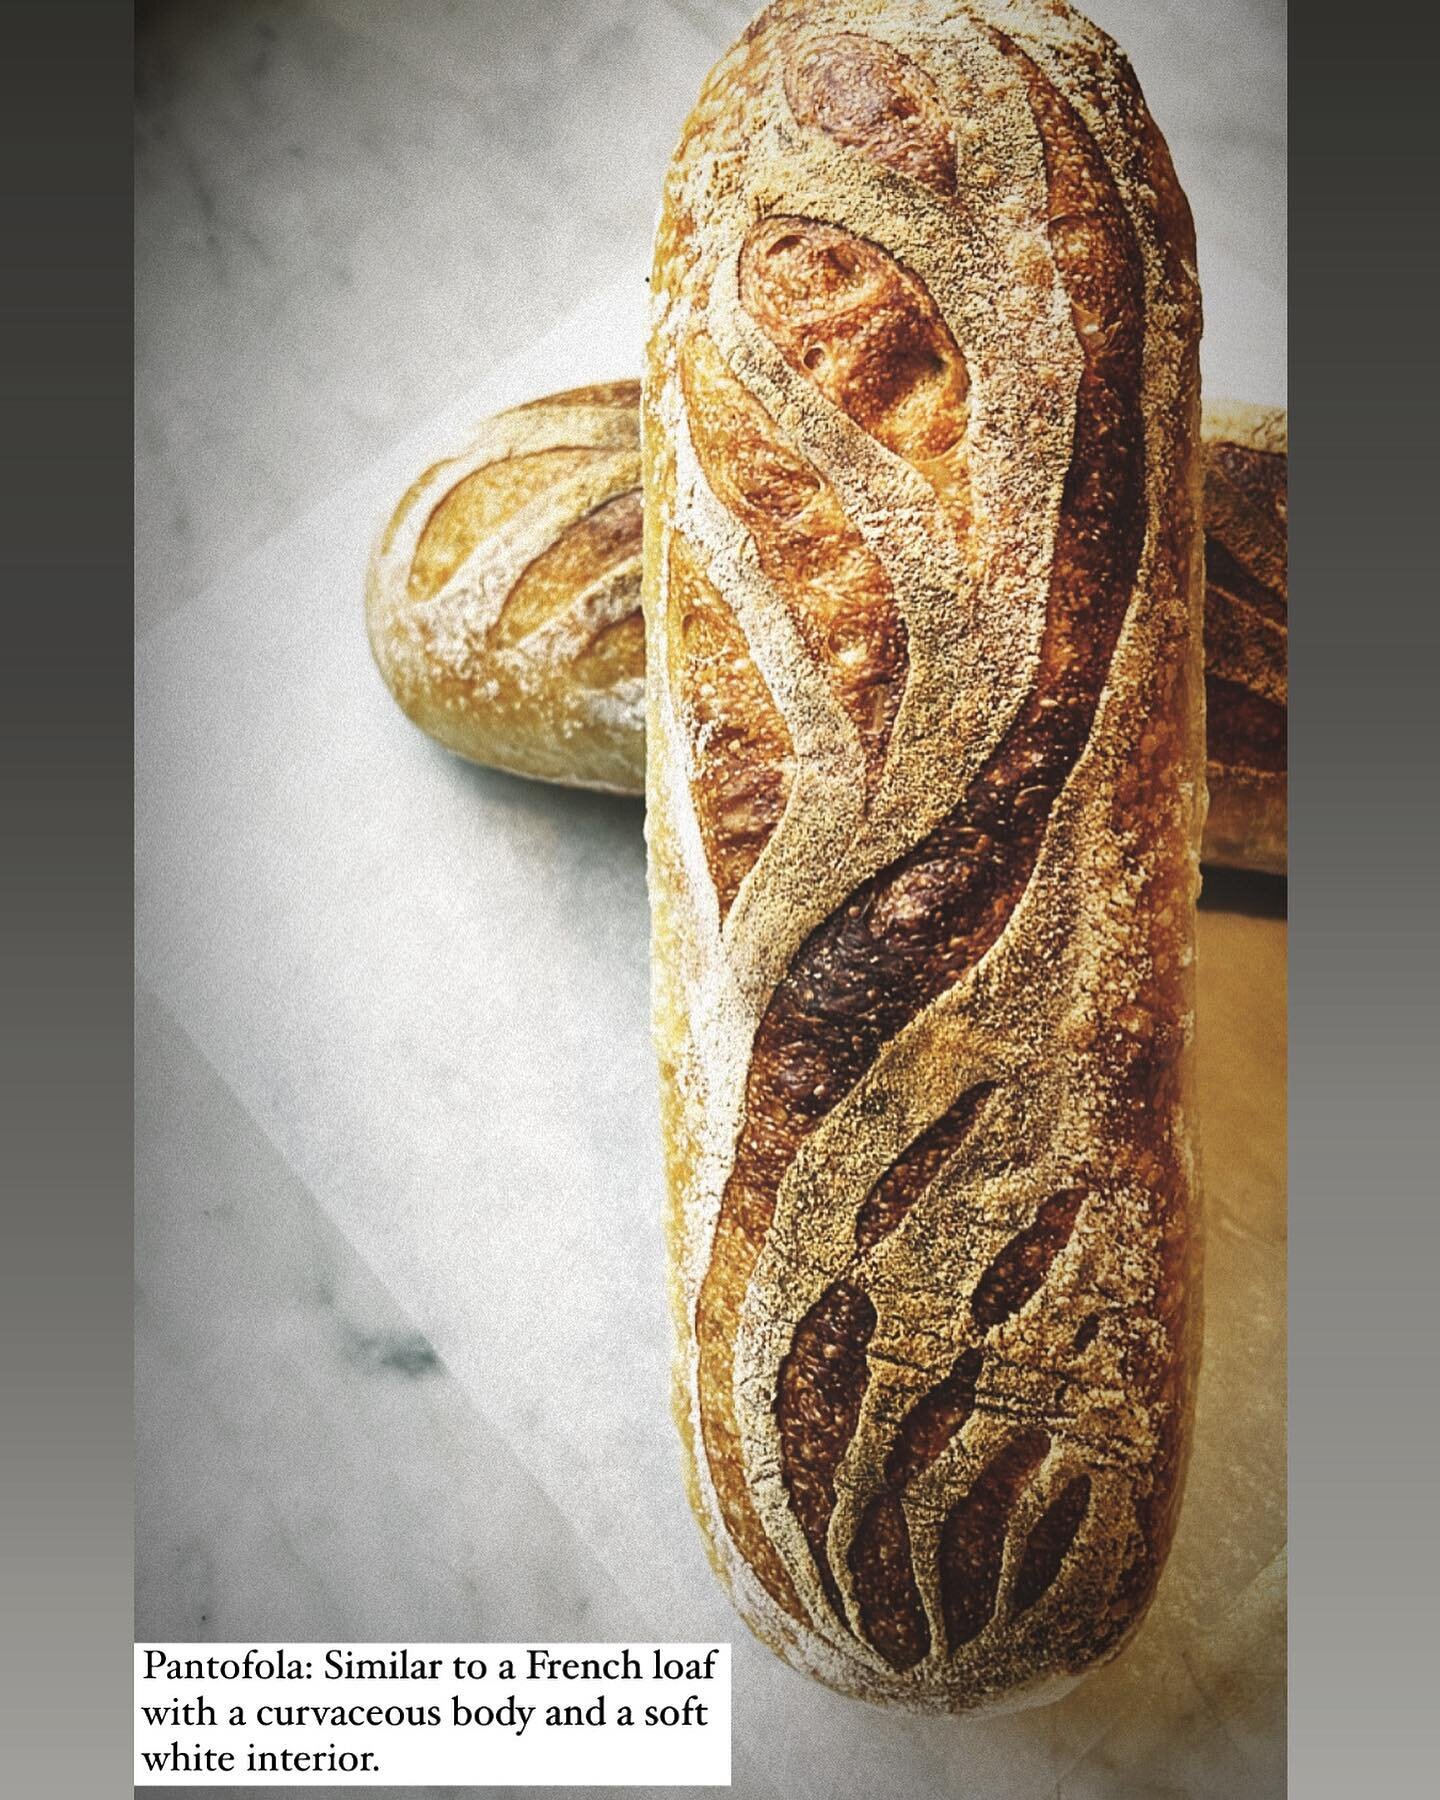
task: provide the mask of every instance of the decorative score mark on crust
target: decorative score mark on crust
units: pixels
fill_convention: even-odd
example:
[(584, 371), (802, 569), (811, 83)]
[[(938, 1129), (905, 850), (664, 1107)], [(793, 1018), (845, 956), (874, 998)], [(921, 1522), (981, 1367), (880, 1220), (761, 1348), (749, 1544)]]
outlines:
[(634, 414), (640, 405), (641, 385), (637, 379), (631, 378), (607, 383), (589, 384), (538, 397), (512, 409), (518, 414), (561, 408), (572, 405), (611, 409), (628, 416)]
[(1052, 1265), (1069, 1240), (1085, 1195), (1083, 1190), (1070, 1190), (1048, 1198), (1040, 1207), (1034, 1222), (1010, 1241), (991, 1262), (978, 1280), (970, 1302), (972, 1316), (979, 1330), (986, 1333), (1018, 1311), (1040, 1290)]
[[(846, 1617), (825, 1546), (835, 1503), (835, 1475), (857, 1427), (869, 1377), (866, 1351), (876, 1323), (874, 1304), (856, 1284), (862, 1257), (897, 1226), (961, 1144), (994, 1084), (982, 1083), (969, 1090), (909, 1146), (870, 1190), (856, 1216), (856, 1256), (848, 1277), (835, 1282), (801, 1320), (779, 1372), (776, 1409), (782, 1478), (809, 1545), (826, 1595), (843, 1624)], [(927, 1417), (922, 1403), (913, 1417), (923, 1444)], [(901, 1486), (915, 1471), (906, 1469), (893, 1478)], [(943, 1386), (929, 1398), (947, 1406)]]
[(1205, 680), (1207, 703), (1207, 756), (1216, 767), (1275, 773), (1285, 773), (1288, 763), (1288, 709), (1240, 684), (1207, 672)]
[(977, 1345), (961, 1353), (947, 1379), (918, 1399), (906, 1415), (886, 1463), (886, 1482), (894, 1490), (902, 1490), (936, 1461), (974, 1410), (977, 1386), (984, 1354)]
[(842, 1624), (846, 1613), (829, 1565), (825, 1544), (835, 1501), (834, 1477), (858, 1422), (867, 1379), (866, 1350), (877, 1319), (874, 1305), (860, 1289), (844, 1281), (834, 1284), (801, 1320), (779, 1372), (776, 1406), (783, 1479), (795, 1513), (810, 1546), (827, 1596)]
[(488, 637), (493, 648), (510, 648), (560, 612), (592, 584), (641, 553), (643, 512), (639, 489), (630, 489), (606, 500), (585, 515), (572, 521), (547, 548), (531, 561), (516, 580)]
[(692, 781), (692, 793), (705, 852), (723, 918), (782, 815), (789, 792), (791, 743), (787, 728), (751, 656), (746, 639), (728, 603), (700, 569), (686, 541), (677, 535), (671, 538), (668, 561), (671, 674), (692, 742), (704, 751)]
[(886, 573), (846, 515), (833, 490), (806, 459), (784, 442), (768, 414), (737, 378), (711, 340), (698, 330), (687, 339), (681, 354), (681, 374), (692, 441), (707, 484), (752, 536), (761, 568), (791, 612), (808, 647), (827, 673), (836, 696), (860, 736), (869, 788), (878, 780), (903, 687), (907, 662), (905, 635)]
[[(734, 1342), (744, 1296), (771, 1223), (778, 1189), (802, 1141), (862, 1077), (884, 1045), (919, 1012), (966, 976), (1001, 935), (1034, 870), (1056, 798), (1085, 747), (1130, 599), (1145, 535), (1144, 426), (1141, 407), (1145, 287), (1139, 252), (1111, 172), (1078, 115), (1013, 45), (999, 45), (1022, 72), (1042, 142), (1048, 180), (1051, 247), (1083, 353), (1071, 460), (1063, 488), (1037, 673), (1029, 699), (959, 804), (924, 841), (865, 883), (805, 941), (773, 995), (755, 1035), (741, 1130), (696, 1311), (701, 1430), (725, 1528), (773, 1597), (798, 1619), (805, 1616), (741, 1476), (733, 1381)], [(1049, 1448), (1046, 1435), (1032, 1432), (1013, 1438), (948, 1517), (942, 1545), (942, 1589), (951, 1648), (977, 1634), (991, 1614), (1011, 1507), (1025, 1479)], [(890, 1649), (908, 1658), (917, 1642), (913, 1629), (896, 1622)], [(876, 1545), (870, 1571), (899, 1565), (883, 1540)]]
[(940, 1595), (948, 1645), (952, 1652), (977, 1637), (994, 1614), (1012, 1510), (1027, 1481), (1049, 1451), (1050, 1439), (1043, 1431), (1025, 1431), (1010, 1440), (982, 1471), (966, 1496), (949, 1509), (941, 1528), (939, 1548)]
[(548, 493), (613, 452), (592, 448), (561, 446), (488, 462), (455, 484), (435, 508), (422, 531), (413, 556), (407, 584), (408, 599), (418, 603), (432, 598), (454, 574), (480, 541), (521, 511), (526, 504)]
[(1205, 448), (1205, 500), (1207, 757), (1212, 770), (1246, 770), (1269, 774), (1285, 773), (1288, 761), (1285, 657), (1288, 644), (1288, 621), (1286, 456), (1224, 441), (1214, 441)]
[(897, 1671), (907, 1671), (925, 1658), (931, 1647), (929, 1626), (914, 1578), (912, 1550), (908, 1523), (900, 1493), (887, 1486), (866, 1508), (852, 1542), (848, 1557), (860, 1628), (869, 1644)]
[(905, 1488), (937, 1460), (972, 1413), (982, 1361), (982, 1350), (973, 1346), (961, 1355), (948, 1378), (920, 1398), (906, 1414), (886, 1463), (884, 1488), (865, 1509), (850, 1548), (849, 1561), (861, 1626), (866, 1638), (894, 1668), (904, 1670), (921, 1661), (930, 1649), (930, 1631), (914, 1576), (909, 1530), (902, 1499)]
[(859, 1210), (856, 1222), (856, 1251), (865, 1253), (900, 1224), (907, 1212), (955, 1151), (973, 1123), (982, 1102), (994, 1091), (994, 1084), (986, 1082), (965, 1091), (942, 1116), (920, 1135), (869, 1192)]
[(570, 667), (571, 678), (581, 687), (603, 694), (613, 694), (622, 682), (643, 680), (645, 647), (643, 611), (637, 609), (601, 627), (577, 655)]
[(1216, 577), (1237, 579), (1238, 595), (1274, 618), (1284, 619), (1287, 593), (1288, 500), (1286, 488), (1287, 457), (1219, 440), (1208, 445), (1205, 454), (1205, 511), (1207, 531), (1207, 573), (1212, 544), (1217, 555)]
[(1266, 586), (1239, 561), (1220, 535), (1223, 528), (1219, 520), (1207, 516), (1205, 543), (1205, 562), (1208, 593), (1232, 602), (1237, 601), (1250, 606), (1264, 616), (1283, 626), (1287, 621), (1288, 611), (1284, 589), (1278, 592)]
[(770, 216), (751, 229), (741, 254), (738, 285), (743, 306), (793, 368), (807, 375), (822, 393), (888, 450), (906, 460), (930, 483), (960, 538), (969, 522), (970, 498), (964, 446), (968, 420), (969, 375), (962, 354), (926, 286), (879, 246), (838, 227), (802, 218)]
[[(886, 1465), (884, 1490), (868, 1505), (852, 1544), (849, 1558), (862, 1627), (868, 1640), (897, 1670), (911, 1667), (929, 1652), (929, 1631), (914, 1574), (903, 1496), (907, 1486), (937, 1459), (974, 1410), (983, 1351), (974, 1346), (961, 1355), (948, 1379), (921, 1397), (905, 1416)], [(1059, 1194), (1042, 1204), (1032, 1225), (1015, 1236), (993, 1259), (980, 1278), (971, 1298), (971, 1315), (981, 1332), (988, 1332), (1019, 1310), (1039, 1289), (1071, 1233), (1084, 1196), (1078, 1191)], [(988, 1587), (988, 1564), (978, 1575), (981, 1590), (961, 1600), (956, 1590), (953, 1604), (988, 1618), (995, 1599)], [(1079, 1522), (1078, 1517), (1057, 1553), (1044, 1585), (1052, 1582)], [(1061, 1534), (1057, 1528), (1041, 1539), (1040, 1549), (1055, 1545)], [(952, 1588), (962, 1579), (953, 1572)]]
[(860, 34), (840, 33), (808, 43), (787, 60), (784, 73), (785, 96), (798, 123), (815, 128), (899, 174), (948, 197), (955, 192), (956, 152), (952, 128), (934, 81), (908, 57), (887, 43)]
[(1053, 1584), (1089, 1508), (1092, 1481), (1088, 1474), (1081, 1474), (1070, 1481), (1049, 1505), (1029, 1535), (1022, 1553), (1012, 1595), (1011, 1613), (1017, 1617), (1034, 1605)]

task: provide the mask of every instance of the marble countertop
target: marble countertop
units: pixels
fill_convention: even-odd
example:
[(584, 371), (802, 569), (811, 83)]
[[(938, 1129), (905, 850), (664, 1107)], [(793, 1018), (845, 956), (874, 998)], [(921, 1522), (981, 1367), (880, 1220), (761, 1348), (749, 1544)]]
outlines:
[[(369, 539), (405, 483), (472, 418), (551, 387), (635, 371), (658, 176), (702, 74), (751, 12), (733, 1), (185, 0), (139, 8), (137, 32), (137, 1192), (138, 1636), (161, 1639), (735, 1639), (736, 1792), (746, 1796), (1277, 1795), (1283, 1792), (1283, 1679), (1273, 1637), (1283, 1600), (1283, 1396), (1246, 1373), (1283, 1355), (1283, 1146), (1277, 1124), (1283, 1041), (1283, 922), (1212, 909), (1202, 919), (1202, 1068), (1211, 1200), (1211, 1366), (1194, 1478), (1233, 1503), (1206, 1526), (1191, 1505), (1153, 1623), (1132, 1652), (1057, 1708), (990, 1722), (899, 1720), (822, 1694), (751, 1645), (710, 1576), (685, 1507), (669, 1421), (639, 804), (547, 790), (456, 763), (401, 720), (367, 662), (359, 590)], [(1112, 0), (1089, 9), (1128, 48), (1195, 206), (1206, 300), (1205, 381), (1215, 394), (1284, 401), (1284, 7), (1273, 0)]]

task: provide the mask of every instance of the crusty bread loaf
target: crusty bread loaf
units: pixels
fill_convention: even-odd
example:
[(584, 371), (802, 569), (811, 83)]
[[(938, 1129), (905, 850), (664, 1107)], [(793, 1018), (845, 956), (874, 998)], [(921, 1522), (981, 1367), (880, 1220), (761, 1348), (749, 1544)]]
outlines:
[(1283, 874), (1287, 869), (1288, 549), (1287, 477), (1289, 448), (1285, 410), (1217, 400), (1204, 406), (1206, 566), (1205, 634), (1209, 807), (1204, 844), (1207, 862)]
[(431, 735), (466, 757), (517, 773), (591, 787), (635, 792), (643, 682), (643, 627), (638, 613), (641, 519), (636, 385), (619, 383), (572, 390), (508, 411), (486, 422), (466, 447), (429, 467), (403, 497), (373, 553), (367, 584), (367, 617), (374, 658), (402, 709)]
[[(1202, 419), (1206, 454), (1207, 661), (1209, 806), (1202, 852), (1205, 862), (1283, 874), (1286, 866), (1286, 412), (1231, 402), (1206, 403)], [(549, 706), (533, 706), (525, 691), (505, 690), (506, 730), (495, 732), (491, 662), (486, 655), (410, 658), (406, 708), (421, 725), (438, 719), (437, 735), (471, 758), (521, 767), (562, 782), (640, 793), (644, 787), (643, 643), (639, 567), (625, 549), (614, 600), (629, 609), (606, 628), (603, 657), (577, 656), (574, 635), (550, 631), (535, 635), (524, 646), (535, 678), (529, 690), (549, 698)], [(560, 477), (550, 492), (557, 535), (580, 525), (593, 509), (589, 488)], [(391, 563), (385, 607), (405, 610), (409, 569)], [(441, 478), (424, 492), (432, 509), (448, 494), (449, 461), (436, 466)], [(638, 445), (639, 382), (607, 389), (620, 402), (633, 404)], [(467, 605), (463, 586), (431, 609), (432, 615)], [(558, 395), (534, 404), (549, 414), (570, 405), (571, 396)], [(466, 640), (448, 624), (431, 638), (451, 647)], [(603, 719), (603, 768), (596, 767), (594, 719)], [(566, 718), (583, 721), (569, 737), (554, 734)], [(381, 667), (398, 673), (400, 658), (386, 650)], [(436, 694), (449, 695), (449, 705), (435, 705)]]
[(1109, 41), (1066, 6), (1042, 0), (780, 0), (715, 68), (686, 127), (668, 177), (657, 239), (643, 408), (649, 839), (654, 983), (678, 1346), (675, 1394), (695, 1505), (715, 1564), (747, 1623), (790, 1662), (849, 1694), (930, 1711), (1049, 1699), (1122, 1645), (1148, 1606), (1171, 1539), (1183, 1477), (1199, 1338), (1197, 1219), (1188, 1074), (1197, 857), (1203, 809), (1198, 298), (1189, 210), (1129, 68)]

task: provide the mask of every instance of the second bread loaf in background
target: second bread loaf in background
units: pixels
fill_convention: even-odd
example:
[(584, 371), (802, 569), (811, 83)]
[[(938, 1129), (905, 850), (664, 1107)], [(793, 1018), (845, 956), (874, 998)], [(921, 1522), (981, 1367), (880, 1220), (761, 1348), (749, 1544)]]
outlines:
[(375, 661), (399, 705), (413, 721), (449, 748), (476, 762), (570, 785), (635, 793), (643, 781), (643, 630), (639, 615), (641, 519), (637, 386), (623, 382), (570, 390), (506, 411), (485, 422), (463, 448), (428, 467), (405, 493), (371, 556), (366, 593), (367, 622)]
[(1206, 580), (1205, 635), (1209, 806), (1204, 841), (1205, 859), (1217, 865), (1283, 874), (1287, 867), (1288, 574), (1287, 421), (1285, 410), (1217, 400), (1204, 407), (1205, 475), (1204, 503)]

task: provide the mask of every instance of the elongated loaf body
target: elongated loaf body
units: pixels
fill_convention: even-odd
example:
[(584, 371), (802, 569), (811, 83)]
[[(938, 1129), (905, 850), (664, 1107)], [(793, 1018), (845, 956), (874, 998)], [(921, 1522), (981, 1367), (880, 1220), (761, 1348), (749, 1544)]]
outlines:
[(589, 787), (634, 791), (643, 680), (643, 628), (639, 615), (641, 511), (635, 383), (574, 389), (489, 419), (465, 448), (427, 469), (405, 494), (373, 553), (367, 584), (367, 619), (374, 658), (400, 706), (421, 727), (460, 755), (517, 773)]
[[(1284, 410), (1220, 401), (1204, 409), (1208, 786), (1210, 798), (1202, 856), (1214, 864), (1283, 873), (1286, 866), (1286, 733), (1287, 676), (1286, 543), (1286, 416)], [(526, 690), (504, 689), (507, 729), (496, 733), (492, 716), (497, 691), (487, 655), (402, 657), (384, 647), (388, 618), (407, 608), (410, 568), (393, 559), (372, 603), (381, 607), (376, 653), (412, 718), (473, 759), (518, 767), (517, 745), (526, 752), (524, 771), (574, 785), (604, 785), (628, 793), (644, 792), (644, 660), (639, 565), (624, 534), (614, 546), (618, 578), (597, 658), (572, 633), (546, 630), (526, 640), (526, 657), (541, 666)], [(566, 480), (562, 469), (548, 490), (559, 535), (581, 528), (594, 511), (587, 485)], [(409, 491), (403, 510), (443, 505), (465, 465), (456, 458), (437, 464), (425, 484)], [(598, 769), (593, 727), (559, 735), (564, 720), (603, 718), (603, 766)], [(618, 383), (604, 391), (634, 408), (637, 447), (640, 383)], [(562, 418), (575, 397), (559, 394), (534, 404), (549, 417)], [(451, 625), (427, 640), (453, 647), (467, 640)], [(446, 604), (459, 614), (467, 603), (463, 588), (451, 588)], [(628, 505), (639, 506), (638, 472)]]
[(1063, 4), (793, 0), (768, 9), (709, 78), (670, 168), (657, 239), (643, 416), (649, 835), (655, 996), (678, 1344), (675, 1393), (695, 1504), (716, 1566), (747, 1623), (790, 1662), (849, 1694), (932, 1711), (1050, 1698), (1122, 1644), (1147, 1607), (1171, 1539), (1185, 1465), (1200, 1316), (1189, 1088), (1194, 902), (1203, 801), (1197, 340), (1200, 324), (1190, 213), (1128, 67), (1108, 40)]
[(1219, 864), (1280, 874), (1287, 869), (1288, 756), (1287, 751), (1288, 675), (1288, 436), (1285, 410), (1219, 401), (1204, 409), (1206, 560), (1205, 629), (1209, 806), (1204, 845), (1206, 860)]

